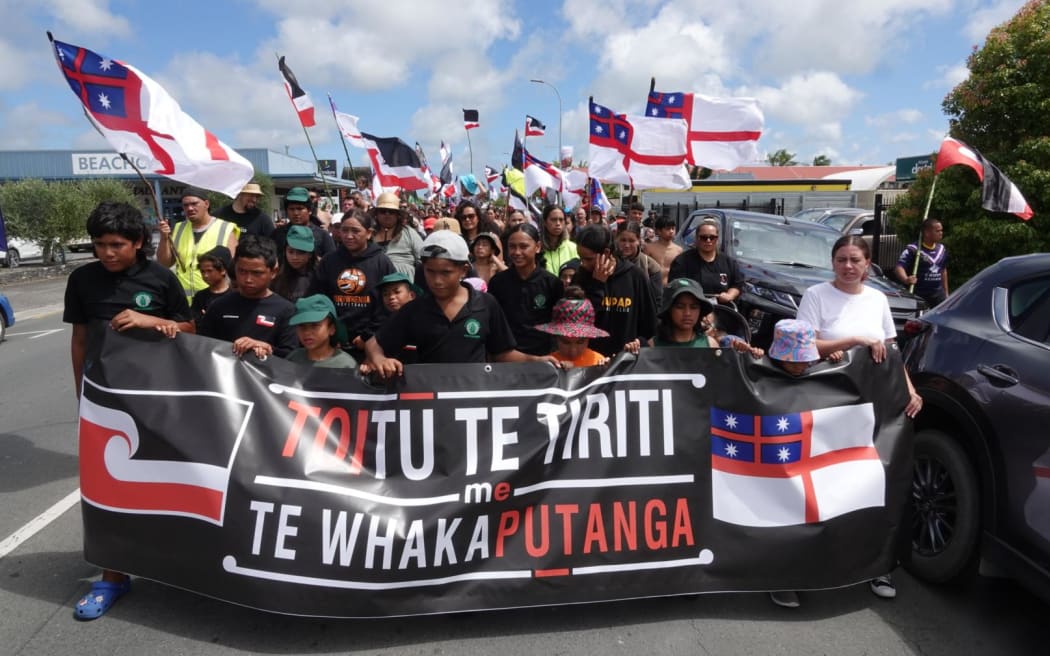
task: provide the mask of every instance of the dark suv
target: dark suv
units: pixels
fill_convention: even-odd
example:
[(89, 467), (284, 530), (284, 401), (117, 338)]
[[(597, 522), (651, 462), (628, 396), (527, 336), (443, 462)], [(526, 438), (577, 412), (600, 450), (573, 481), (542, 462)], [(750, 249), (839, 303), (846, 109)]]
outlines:
[[(771, 342), (773, 325), (780, 319), (795, 317), (802, 294), (812, 285), (833, 280), (834, 276), (831, 266), (832, 246), (842, 235), (838, 230), (808, 221), (794, 221), (780, 216), (736, 210), (704, 209), (692, 212), (679, 227), (677, 241), (686, 249), (695, 248), (695, 230), (704, 219), (715, 219), (721, 224), (719, 249), (735, 258), (746, 282), (741, 296), (737, 303), (739, 311), (748, 319), (755, 345), (765, 348)], [(881, 270), (874, 268), (866, 284), (886, 294), (899, 335), (907, 321), (918, 317), (926, 308), (924, 302), (881, 274)]]
[(916, 418), (913, 547), (909, 569), (923, 580), (944, 582), (970, 574), (978, 558), (1017, 579), (1050, 602), (1050, 348), (1050, 252), (1003, 259), (966, 282), (943, 303), (907, 328), (916, 333), (904, 349), (905, 362), (915, 386), (924, 399), (924, 408)]

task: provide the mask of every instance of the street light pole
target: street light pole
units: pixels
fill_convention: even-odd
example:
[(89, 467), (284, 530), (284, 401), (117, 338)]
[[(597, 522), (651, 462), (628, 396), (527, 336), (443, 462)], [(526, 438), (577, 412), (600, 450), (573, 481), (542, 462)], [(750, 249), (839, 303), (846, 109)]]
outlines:
[(557, 160), (560, 166), (562, 147), (562, 101), (557, 88), (552, 84), (540, 79), (530, 79), (530, 82), (549, 86), (555, 93), (557, 97), (559, 109), (559, 131), (558, 154)]

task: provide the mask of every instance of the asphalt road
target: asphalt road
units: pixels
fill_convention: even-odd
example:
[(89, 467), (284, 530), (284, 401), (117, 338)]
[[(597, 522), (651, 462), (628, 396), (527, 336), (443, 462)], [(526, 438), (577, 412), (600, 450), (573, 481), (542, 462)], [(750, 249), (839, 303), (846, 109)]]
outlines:
[[(876, 599), (865, 585), (802, 594), (803, 607), (793, 610), (777, 608), (762, 594), (722, 594), (463, 615), (364, 621), (323, 620), (277, 616), (231, 605), (141, 579), (104, 619), (82, 624), (72, 619), (72, 606), (98, 571), (82, 559), (80, 507), (75, 503), (0, 558), (0, 654), (336, 654), (501, 654), (843, 654), (1004, 655), (1045, 653), (1046, 605), (1010, 581), (980, 578), (963, 587), (931, 587), (898, 572), (898, 599), (891, 601)], [(24, 526), (76, 490), (75, 406), (68, 355), (69, 331), (59, 320), (63, 280), (2, 286), (15, 305), (17, 320), (0, 352), (0, 555)]]

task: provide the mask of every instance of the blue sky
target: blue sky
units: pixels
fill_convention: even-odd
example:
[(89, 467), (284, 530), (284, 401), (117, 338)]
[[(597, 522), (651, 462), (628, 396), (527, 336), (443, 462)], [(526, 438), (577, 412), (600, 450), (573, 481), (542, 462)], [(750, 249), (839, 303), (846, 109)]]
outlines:
[[(546, 160), (557, 156), (559, 104), (552, 88), (528, 82), (534, 77), (551, 82), (562, 96), (562, 142), (575, 147), (575, 159), (587, 159), (587, 96), (619, 112), (642, 113), (651, 75), (656, 77), (658, 90), (758, 97), (767, 120), (759, 151), (790, 150), (802, 164), (823, 153), (837, 165), (886, 164), (899, 157), (935, 151), (948, 126), (939, 106), (945, 94), (966, 76), (965, 59), (992, 27), (1011, 17), (1023, 3), (1019, 0), (866, 0), (734, 0), (539, 0), (530, 2), (390, 0), (231, 0), (160, 3), (149, 0), (0, 0), (0, 143), (4, 149), (108, 149), (90, 127), (54, 63), (45, 33), (131, 64), (161, 83), (198, 121), (234, 148), (266, 147), (309, 159), (307, 143), (282, 86), (273, 52), (282, 54), (318, 107), (318, 126), (310, 130), (319, 157), (346, 161), (325, 97), (330, 92), (341, 110), (359, 116), (363, 131), (421, 143), (433, 164), (441, 139), (453, 145), (457, 172), (470, 168), (461, 108), (479, 108), (481, 127), (471, 131), (474, 171), (508, 161), (514, 133), (528, 113), (547, 123), (547, 135), (529, 140), (529, 151)], [(363, 151), (350, 149), (354, 164), (365, 164)]]

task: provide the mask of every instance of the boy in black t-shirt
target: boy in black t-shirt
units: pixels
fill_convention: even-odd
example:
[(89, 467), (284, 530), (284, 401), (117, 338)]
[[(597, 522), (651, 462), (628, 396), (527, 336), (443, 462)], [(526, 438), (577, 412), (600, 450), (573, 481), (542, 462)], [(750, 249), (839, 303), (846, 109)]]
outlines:
[(213, 249), (198, 256), (198, 270), (208, 287), (197, 292), (193, 297), (191, 304), (191, 314), (195, 322), (199, 322), (207, 311), (211, 304), (218, 298), (230, 292), (231, 288), (229, 276), (231, 265), (231, 252), (224, 246), (218, 246)]
[[(98, 260), (80, 267), (68, 277), (62, 321), (72, 324), (71, 357), (77, 395), (79, 399), (83, 374), (91, 368), (100, 331), (113, 329), (121, 332), (135, 328), (155, 329), (172, 338), (180, 331), (193, 332), (189, 308), (181, 285), (171, 271), (147, 258), (150, 234), (139, 210), (125, 203), (103, 202), (93, 210), (87, 221), (87, 228)], [(91, 590), (78, 601), (73, 616), (79, 620), (96, 619), (108, 611), (116, 601), (130, 589), (130, 577), (118, 571), (104, 570), (100, 580), (92, 584)]]
[(544, 361), (560, 366), (552, 356), (530, 356), (516, 350), (516, 343), (501, 307), (494, 298), (462, 282), (469, 270), (468, 249), (463, 239), (450, 231), (436, 231), (425, 239), (422, 249), (423, 270), (430, 293), (404, 306), (386, 322), (366, 344), (367, 368), (385, 378), (403, 374), (403, 364), (399, 358), (403, 352), (414, 353), (419, 363), (457, 363), (484, 362), (487, 357), (498, 362)]
[(283, 357), (298, 346), (298, 340), (289, 320), (295, 312), (295, 306), (289, 301), (271, 291), (270, 286), (278, 270), (277, 252), (273, 240), (255, 235), (247, 235), (238, 243), (233, 265), (237, 286), (236, 290), (214, 301), (197, 327), (199, 334), (232, 342), (234, 353), (239, 356), (250, 350), (260, 359), (272, 354)]

